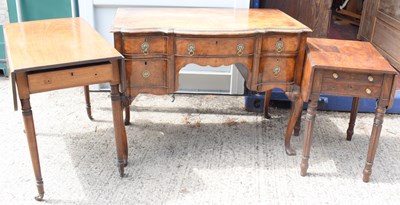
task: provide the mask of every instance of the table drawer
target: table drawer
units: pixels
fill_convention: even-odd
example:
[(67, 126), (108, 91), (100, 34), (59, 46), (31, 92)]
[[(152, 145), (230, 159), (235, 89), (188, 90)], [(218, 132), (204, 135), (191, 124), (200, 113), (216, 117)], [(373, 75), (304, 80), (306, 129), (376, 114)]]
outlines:
[(167, 54), (167, 37), (165, 36), (145, 36), (143, 37), (128, 37), (124, 38), (123, 45), (123, 54), (126, 55), (140, 55), (144, 56), (151, 55), (163, 55)]
[(102, 64), (75, 68), (45, 72), (43, 72), (28, 74), (27, 79), (28, 77), (29, 89), (30, 93), (35, 93), (53, 90), (72, 87), (101, 83), (108, 82), (113, 79), (113, 69), (112, 64), (108, 63), (106, 64)]
[(240, 56), (246, 56), (254, 54), (254, 40), (253, 36), (248, 38), (176, 38), (176, 54), (179, 56)]
[(368, 98), (379, 98), (381, 93), (381, 88), (383, 79), (383, 75), (381, 74), (354, 73), (350, 72), (338, 71), (330, 70), (325, 70), (322, 75), (323, 76), (321, 89), (321, 93), (342, 95), (347, 96), (352, 96)]
[(273, 52), (277, 53), (290, 52), (294, 52), (298, 51), (299, 47), (300, 37), (297, 33), (293, 34), (281, 34), (276, 33), (272, 34), (266, 34), (263, 38), (262, 47), (262, 51), (265, 52)]
[(383, 80), (383, 74), (377, 74), (359, 73), (355, 73), (339, 71), (329, 70), (328, 71), (324, 71), (323, 76), (324, 83), (325, 82), (339, 82), (343, 81), (345, 82), (362, 83), (366, 83), (366, 85), (372, 84), (375, 85), (381, 85)]
[(321, 93), (326, 94), (338, 95), (343, 96), (350, 96), (368, 98), (379, 98), (381, 93), (381, 88), (382, 87), (371, 84), (370, 86), (363, 84), (362, 85), (352, 82), (338, 82), (334, 83), (323, 83), (321, 87)]
[(153, 59), (151, 60), (126, 60), (126, 73), (128, 85), (129, 88), (167, 88), (167, 59)]
[(284, 83), (293, 82), (294, 80), (295, 58), (275, 57), (269, 57), (265, 58), (261, 58), (260, 63), (260, 73), (262, 74), (261, 79), (261, 83)]

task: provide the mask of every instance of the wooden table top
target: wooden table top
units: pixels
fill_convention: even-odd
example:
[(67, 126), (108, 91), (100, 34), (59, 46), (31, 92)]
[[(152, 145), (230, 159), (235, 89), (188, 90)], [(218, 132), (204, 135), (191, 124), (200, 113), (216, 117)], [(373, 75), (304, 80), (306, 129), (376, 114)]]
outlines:
[(64, 19), (57, 19), (34, 21), (27, 22), (6, 24), (4, 29), (7, 58), (8, 64), (11, 72), (21, 72), (45, 69), (49, 68), (79, 64), (100, 62), (101, 61), (122, 58), (121, 54), (115, 50), (113, 46), (102, 37), (86, 22), (82, 19), (78, 18), (66, 18)]
[(303, 32), (311, 32), (311, 29), (279, 10), (269, 9), (240, 9), (218, 8), (119, 8), (113, 22), (112, 32), (129, 32), (133, 33), (146, 32), (157, 32), (187, 34), (211, 35), (222, 34), (244, 34), (260, 32), (264, 33), (268, 31)]
[(314, 68), (329, 69), (339, 70), (343, 71), (378, 72), (393, 74), (397, 73), (389, 63), (376, 49), (371, 43), (367, 42), (343, 40), (312, 38), (307, 38), (307, 51), (311, 64)]

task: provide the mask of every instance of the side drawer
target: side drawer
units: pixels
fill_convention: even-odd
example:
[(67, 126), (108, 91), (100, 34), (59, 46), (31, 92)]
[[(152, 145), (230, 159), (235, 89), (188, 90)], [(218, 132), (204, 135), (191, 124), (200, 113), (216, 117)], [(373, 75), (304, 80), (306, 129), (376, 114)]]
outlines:
[(332, 94), (348, 96), (354, 96), (366, 98), (379, 98), (381, 93), (381, 88), (383, 79), (383, 75), (376, 74), (356, 73), (339, 71), (329, 70), (325, 70), (323, 74), (322, 84), (321, 89), (321, 93), (328, 94)]
[(254, 37), (249, 37), (247, 38), (176, 38), (176, 54), (179, 56), (246, 56), (254, 54)]
[(167, 88), (167, 59), (141, 59), (139, 60), (126, 60), (126, 77), (127, 75), (128, 88), (137, 88), (135, 89), (144, 88)]
[(30, 93), (35, 93), (53, 90), (72, 87), (101, 83), (110, 82), (113, 78), (113, 69), (112, 64), (108, 63), (104, 64), (82, 67), (60, 70), (51, 71), (47, 72), (43, 72), (28, 74), (28, 78), (29, 88)]
[(294, 81), (295, 58), (275, 57), (269, 57), (265, 58), (261, 58), (260, 63), (261, 83), (289, 83)]
[(151, 55), (163, 55), (167, 54), (167, 36), (144, 36), (142, 37), (124, 37), (123, 44), (123, 54), (126, 55), (144, 55), (142, 56)]
[(379, 98), (381, 93), (381, 87), (379, 86), (373, 85), (371, 84), (370, 86), (362, 84), (362, 85), (352, 82), (337, 82), (335, 83), (323, 83), (321, 87), (321, 93), (326, 94), (338, 95), (343, 96), (353, 96), (365, 98)]
[(273, 33), (271, 34), (267, 34), (263, 37), (262, 48), (262, 52), (272, 52), (277, 53), (290, 52), (294, 52), (298, 51), (299, 47), (300, 37), (297, 33), (291, 34), (286, 33), (284, 34), (277, 33)]
[(329, 71), (324, 71), (323, 76), (324, 82), (335, 82), (339, 81), (350, 82), (348, 81), (355, 82), (364, 83), (368, 84), (381, 85), (383, 80), (383, 74), (375, 74), (359, 73), (355, 73), (339, 71), (327, 70)]

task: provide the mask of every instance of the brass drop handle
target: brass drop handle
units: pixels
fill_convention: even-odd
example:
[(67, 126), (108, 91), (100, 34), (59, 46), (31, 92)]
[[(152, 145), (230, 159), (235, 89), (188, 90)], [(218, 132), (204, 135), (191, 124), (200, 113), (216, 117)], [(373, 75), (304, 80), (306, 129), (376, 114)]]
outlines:
[(368, 80), (369, 82), (373, 82), (374, 80), (373, 76), (368, 76)]
[(284, 47), (284, 43), (281, 39), (281, 38), (276, 42), (275, 47), (276, 45), (276, 52), (280, 53), (283, 52)]
[(195, 53), (195, 51), (196, 49), (194, 44), (189, 44), (187, 47), (188, 54), (189, 56), (193, 56)]
[(371, 94), (372, 93), (371, 89), (368, 88), (365, 90), (367, 94)]
[(334, 79), (338, 79), (339, 75), (337, 73), (333, 73), (332, 75)]
[(149, 76), (151, 75), (149, 70), (144, 70), (142, 73), (142, 77), (145, 78), (151, 77)]
[(238, 56), (242, 56), (244, 48), (244, 45), (242, 43), (239, 43), (239, 45), (238, 43), (236, 47), (237, 53)]
[(279, 73), (280, 75), (281, 69), (279, 66), (275, 66), (272, 71), (273, 71), (274, 77), (278, 77)]
[(148, 55), (149, 51), (148, 53), (149, 48), (149, 44), (146, 38), (145, 40), (141, 45), (142, 52), (144, 55)]

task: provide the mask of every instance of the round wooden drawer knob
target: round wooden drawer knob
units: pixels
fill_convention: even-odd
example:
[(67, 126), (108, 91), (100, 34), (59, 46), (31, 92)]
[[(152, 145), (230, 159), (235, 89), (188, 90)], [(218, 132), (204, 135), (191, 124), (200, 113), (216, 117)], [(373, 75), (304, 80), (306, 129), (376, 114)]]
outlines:
[(334, 79), (338, 79), (339, 75), (337, 73), (333, 73), (333, 75), (332, 75)]
[(368, 88), (365, 90), (367, 94), (371, 94), (372, 93), (371, 89)]
[(375, 79), (371, 76), (368, 76), (368, 80), (369, 82), (373, 82), (374, 80)]

